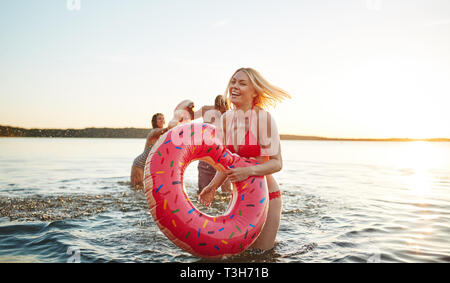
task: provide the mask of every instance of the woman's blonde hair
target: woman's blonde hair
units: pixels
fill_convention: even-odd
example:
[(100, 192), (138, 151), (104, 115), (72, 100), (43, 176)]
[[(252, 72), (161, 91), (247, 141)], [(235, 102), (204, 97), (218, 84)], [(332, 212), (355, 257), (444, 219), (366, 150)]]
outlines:
[(230, 106), (230, 98), (229, 89), (234, 75), (240, 71), (246, 73), (250, 80), (258, 95), (254, 100), (253, 104), (267, 110), (270, 106), (274, 107), (278, 103), (287, 98), (291, 98), (290, 94), (284, 90), (269, 83), (259, 72), (252, 68), (241, 68), (236, 70), (229, 80), (225, 94), (228, 103)]

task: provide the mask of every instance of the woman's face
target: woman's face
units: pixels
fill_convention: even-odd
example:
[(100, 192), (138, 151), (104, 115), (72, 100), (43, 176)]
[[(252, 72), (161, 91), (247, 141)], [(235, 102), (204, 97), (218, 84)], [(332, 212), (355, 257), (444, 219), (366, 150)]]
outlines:
[(257, 95), (256, 91), (251, 82), (247, 74), (239, 70), (232, 78), (230, 84), (229, 92), (232, 103), (238, 108), (250, 108), (253, 104), (254, 99)]
[(158, 115), (157, 118), (157, 127), (159, 128), (163, 128), (165, 124), (165, 119), (163, 115)]

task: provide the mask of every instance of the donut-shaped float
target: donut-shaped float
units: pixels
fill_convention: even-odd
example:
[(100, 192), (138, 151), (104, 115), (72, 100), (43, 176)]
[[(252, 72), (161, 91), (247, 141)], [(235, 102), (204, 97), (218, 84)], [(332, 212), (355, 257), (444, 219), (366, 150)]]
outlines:
[(153, 147), (146, 162), (144, 173), (144, 190), (151, 213), (162, 232), (177, 246), (196, 256), (206, 258), (220, 258), (241, 253), (255, 241), (260, 233), (266, 220), (269, 200), (267, 187), (263, 176), (252, 176), (245, 180), (234, 184), (230, 205), (224, 215), (214, 217), (203, 213), (196, 208), (189, 199), (184, 189), (183, 182), (183, 175), (186, 167), (195, 160), (202, 160), (214, 166), (217, 170), (224, 171), (230, 168), (251, 166), (257, 164), (255, 160), (244, 158), (230, 152), (216, 136), (216, 128), (210, 124), (192, 123), (177, 126), (163, 135)]

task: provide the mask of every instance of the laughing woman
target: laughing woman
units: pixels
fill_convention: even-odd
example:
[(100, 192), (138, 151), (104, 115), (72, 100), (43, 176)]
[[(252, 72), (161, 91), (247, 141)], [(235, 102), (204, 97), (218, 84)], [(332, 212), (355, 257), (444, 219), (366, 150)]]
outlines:
[[(256, 159), (260, 164), (254, 166), (231, 169), (225, 172), (217, 172), (214, 178), (209, 185), (205, 187), (199, 197), (200, 201), (203, 205), (209, 206), (214, 199), (215, 192), (228, 177), (233, 182), (243, 181), (251, 176), (265, 176), (269, 193), (269, 208), (266, 222), (260, 235), (250, 248), (266, 250), (273, 249), (281, 218), (282, 204), (280, 189), (272, 174), (282, 170), (282, 160), (280, 142), (276, 124), (274, 120), (266, 110), (270, 106), (274, 106), (286, 98), (290, 98), (289, 94), (285, 91), (268, 83), (257, 71), (251, 68), (240, 68), (232, 76), (227, 87), (226, 94), (234, 108), (222, 115), (223, 142), (231, 152), (236, 153), (243, 157)], [(270, 137), (266, 133), (271, 133)]]

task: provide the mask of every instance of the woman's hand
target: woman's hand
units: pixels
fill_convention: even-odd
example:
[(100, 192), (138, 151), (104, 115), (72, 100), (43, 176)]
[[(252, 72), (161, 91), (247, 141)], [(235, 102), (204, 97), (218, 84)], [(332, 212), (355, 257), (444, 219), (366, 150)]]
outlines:
[(208, 206), (213, 202), (216, 190), (216, 189), (208, 185), (209, 186), (204, 187), (202, 191), (199, 196), (199, 200), (204, 206)]
[(239, 182), (244, 180), (248, 178), (253, 175), (251, 167), (237, 167), (239, 168), (228, 169), (230, 170), (226, 171), (227, 176), (231, 182)]

